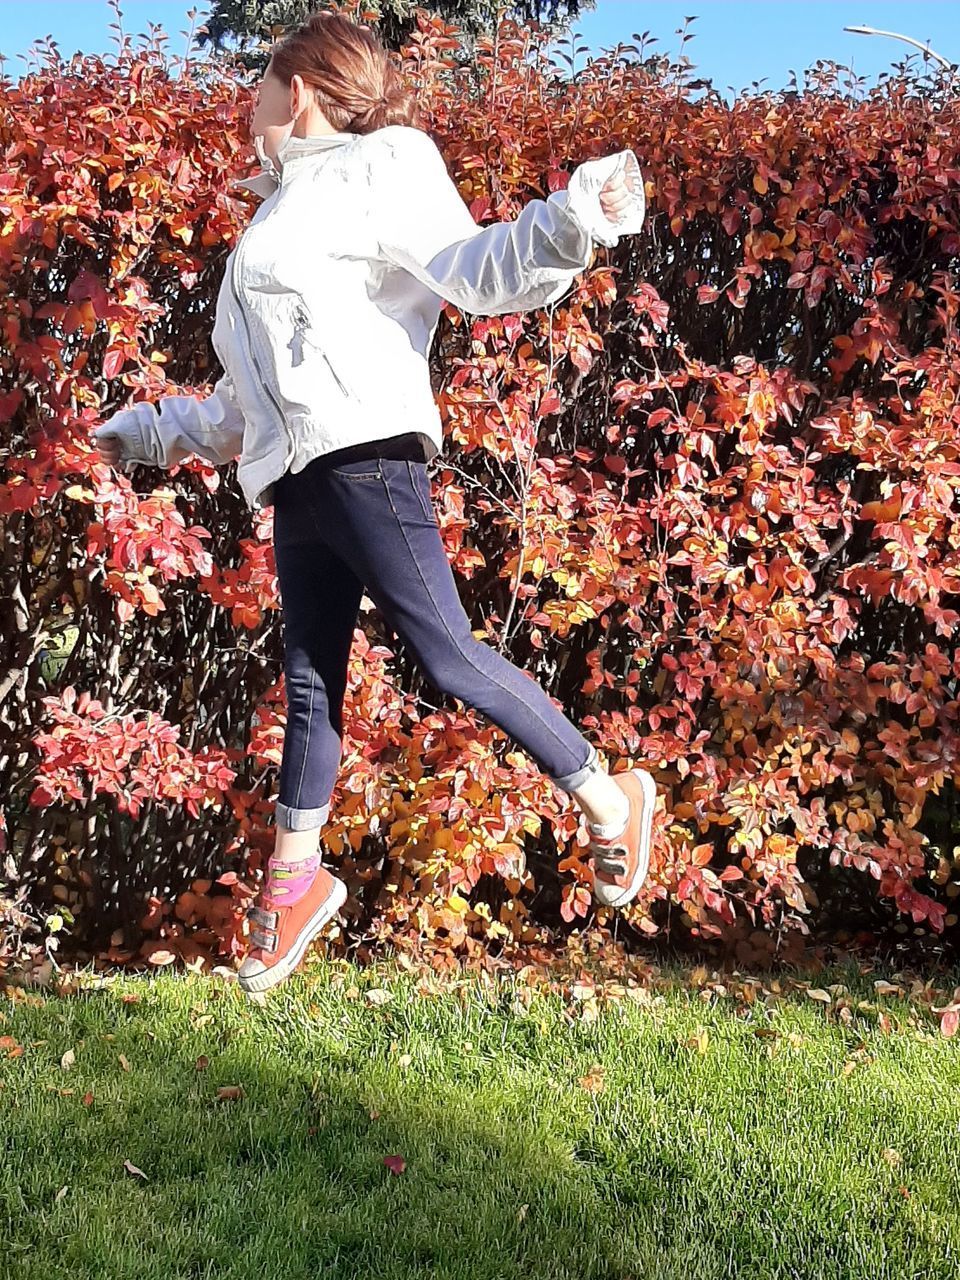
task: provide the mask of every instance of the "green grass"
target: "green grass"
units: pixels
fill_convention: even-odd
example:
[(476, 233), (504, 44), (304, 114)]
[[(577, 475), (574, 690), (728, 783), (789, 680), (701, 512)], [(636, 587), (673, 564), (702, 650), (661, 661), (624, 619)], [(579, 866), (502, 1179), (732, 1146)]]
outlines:
[[(905, 1000), (883, 999), (892, 1029), (880, 1029), (871, 980), (838, 975), (874, 1006), (844, 1023), (803, 995), (751, 1006), (686, 990), (680, 979), (651, 1001), (604, 1004), (595, 1020), (570, 1019), (559, 996), (537, 996), (525, 1010), (508, 984), (487, 989), (472, 980), (438, 997), (421, 996), (403, 973), (347, 970), (321, 961), (258, 1007), (229, 983), (193, 975), (125, 979), (72, 997), (0, 1002), (0, 1032), (24, 1044), (22, 1056), (0, 1060), (0, 1275), (26, 1280), (158, 1280), (296, 1277), (467, 1280), (711, 1280), (715, 1277), (955, 1280), (960, 1271), (960, 1054), (927, 1014), (913, 1018)], [(580, 1083), (596, 1062), (604, 1069), (599, 1093)], [(371, 1006), (363, 992), (386, 985), (393, 998)], [(243, 1098), (217, 1101), (217, 1088), (242, 1085)], [(407, 1168), (395, 1177), (382, 1162), (402, 1154)], [(147, 1181), (124, 1171), (125, 1159), (145, 1172)]]

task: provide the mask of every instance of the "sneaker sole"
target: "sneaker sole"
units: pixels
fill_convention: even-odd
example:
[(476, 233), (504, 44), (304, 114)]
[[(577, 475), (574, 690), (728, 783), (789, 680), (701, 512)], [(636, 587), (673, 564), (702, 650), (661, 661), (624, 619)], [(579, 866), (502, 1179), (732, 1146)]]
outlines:
[(636, 896), (643, 884), (649, 871), (652, 837), (652, 829), (657, 793), (656, 784), (651, 774), (641, 769), (630, 770), (639, 777), (645, 797), (644, 809), (641, 822), (640, 845), (637, 870), (629, 885), (621, 891), (616, 900), (608, 901), (595, 898), (602, 905), (618, 909), (628, 904)]
[(261, 993), (277, 985), (291, 975), (299, 965), (308, 946), (337, 913), (345, 902), (347, 895), (346, 884), (337, 880), (331, 893), (322, 905), (307, 922), (287, 954), (262, 973), (245, 977), (238, 974), (238, 985), (247, 993)]

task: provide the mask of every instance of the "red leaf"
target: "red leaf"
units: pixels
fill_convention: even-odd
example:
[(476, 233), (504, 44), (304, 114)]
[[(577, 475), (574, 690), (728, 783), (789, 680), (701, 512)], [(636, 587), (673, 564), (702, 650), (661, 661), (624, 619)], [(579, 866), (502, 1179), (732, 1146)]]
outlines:
[(390, 1155), (383, 1158), (383, 1163), (391, 1173), (398, 1176), (404, 1172), (406, 1166), (404, 1158), (400, 1155)]
[(125, 362), (125, 357), (123, 351), (118, 349), (111, 349), (106, 355), (103, 361), (102, 370), (104, 379), (110, 380), (118, 376)]

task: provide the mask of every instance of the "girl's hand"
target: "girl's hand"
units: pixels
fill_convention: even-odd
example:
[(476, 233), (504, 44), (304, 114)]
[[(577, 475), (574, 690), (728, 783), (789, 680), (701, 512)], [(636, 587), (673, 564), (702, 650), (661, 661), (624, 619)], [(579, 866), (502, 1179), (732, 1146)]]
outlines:
[(606, 217), (613, 223), (617, 223), (642, 193), (642, 176), (637, 165), (628, 165), (605, 183), (599, 194), (600, 204)]
[(99, 450), (100, 461), (110, 466), (119, 467), (121, 459), (121, 443), (120, 438), (117, 434), (112, 435), (106, 433), (96, 438), (94, 442)]

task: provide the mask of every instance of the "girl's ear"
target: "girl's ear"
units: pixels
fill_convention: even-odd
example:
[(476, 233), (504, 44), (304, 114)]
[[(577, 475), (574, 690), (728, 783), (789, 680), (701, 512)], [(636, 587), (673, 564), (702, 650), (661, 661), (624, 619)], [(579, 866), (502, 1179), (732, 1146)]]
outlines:
[(300, 75), (296, 74), (292, 77), (290, 88), (290, 118), (294, 119), (306, 104), (307, 94), (305, 83)]

